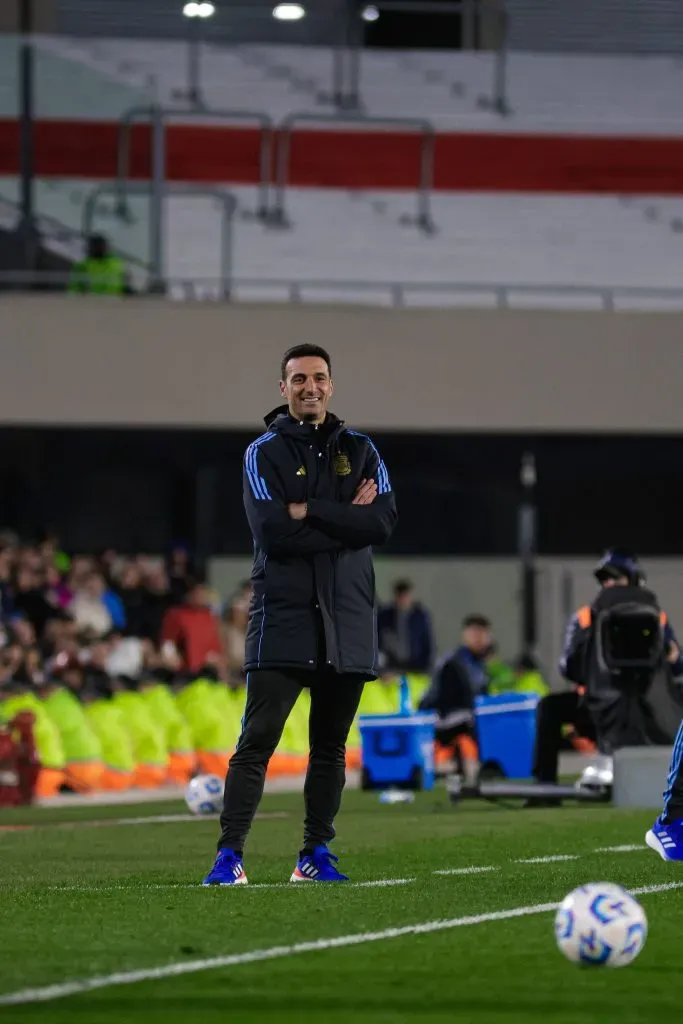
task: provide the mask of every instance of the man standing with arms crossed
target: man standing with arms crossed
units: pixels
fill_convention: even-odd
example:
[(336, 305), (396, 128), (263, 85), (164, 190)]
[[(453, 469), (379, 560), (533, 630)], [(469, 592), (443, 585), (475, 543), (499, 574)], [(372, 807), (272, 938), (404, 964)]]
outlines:
[(377, 677), (377, 637), (372, 546), (386, 542), (396, 525), (397, 509), (387, 470), (370, 438), (351, 430), (327, 409), (333, 390), (330, 356), (321, 347), (304, 343), (289, 350), (282, 360), (280, 392), (286, 403), (265, 417), (267, 431), (247, 448), (244, 461), (244, 505), (254, 540), (253, 592), (246, 643), (247, 696), (243, 727), (226, 779), (218, 855), (204, 885), (246, 884), (243, 848), (262, 794), (268, 762), (278, 743), (288, 717), (303, 687), (310, 687), (309, 761), (304, 790), (304, 843), (290, 881), (346, 881), (327, 845), (335, 836), (334, 823), (345, 782), (345, 744), (366, 681)]

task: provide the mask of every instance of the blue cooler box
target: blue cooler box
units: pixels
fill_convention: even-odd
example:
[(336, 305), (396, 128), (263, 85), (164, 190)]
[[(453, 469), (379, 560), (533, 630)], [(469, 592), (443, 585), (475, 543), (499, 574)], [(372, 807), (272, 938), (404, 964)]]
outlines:
[(540, 699), (538, 695), (529, 693), (521, 694), (510, 693), (493, 696), (483, 696), (475, 699), (475, 718), (481, 766), (496, 764), (508, 779), (526, 779), (532, 776), (536, 726), (536, 708)]
[(409, 714), (383, 715), (361, 715), (358, 720), (361, 737), (362, 761), (362, 788), (367, 790), (391, 787), (420, 790), (431, 790), (434, 785), (434, 743), (436, 714), (418, 712)]

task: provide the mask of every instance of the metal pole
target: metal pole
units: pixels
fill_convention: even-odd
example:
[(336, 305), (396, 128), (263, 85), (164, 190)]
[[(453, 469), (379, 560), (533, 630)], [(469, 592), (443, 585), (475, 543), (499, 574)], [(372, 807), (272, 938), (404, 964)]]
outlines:
[(285, 227), (289, 225), (285, 209), (285, 193), (288, 174), (290, 155), (292, 125), (285, 120), (280, 128), (276, 164), (276, 176), (274, 194), (274, 202), (271, 217), (271, 223)]
[(347, 8), (347, 53), (348, 75), (348, 91), (344, 100), (345, 108), (352, 111), (360, 111), (362, 107), (360, 92), (360, 83), (362, 52), (364, 35), (362, 21), (355, 0), (351, 0)]
[(237, 202), (231, 193), (223, 198), (223, 226), (221, 244), (221, 285), (222, 297), (228, 301), (232, 296), (233, 252), (233, 234), (234, 218)]
[(507, 96), (508, 39), (508, 14), (506, 8), (502, 7), (498, 13), (500, 31), (494, 61), (493, 108), (503, 116), (509, 115), (510, 111)]
[(200, 21), (199, 17), (188, 18), (189, 23), (188, 44), (188, 86), (187, 95), (188, 101), (196, 107), (201, 107), (203, 104), (201, 96), (200, 73)]
[(427, 233), (433, 233), (435, 229), (431, 216), (431, 194), (434, 182), (435, 140), (435, 134), (432, 128), (424, 131), (422, 138), (420, 176), (420, 182), (418, 196), (418, 226)]
[(535, 456), (528, 452), (523, 455), (520, 470), (520, 479), (522, 494), (518, 515), (518, 549), (520, 560), (522, 612), (521, 650), (523, 654), (533, 654), (537, 640), (537, 617), (535, 556), (537, 551), (537, 533), (536, 490), (537, 476)]
[(475, 20), (476, 22), (475, 4), (475, 0), (464, 0), (464, 5), (461, 14), (461, 50), (466, 51), (476, 50), (476, 43)]
[(339, 109), (343, 109), (344, 103), (344, 89), (345, 69), (344, 50), (341, 45), (334, 45), (332, 52), (332, 84), (331, 99), (333, 104)]
[(268, 219), (269, 213), (269, 196), (272, 171), (274, 132), (270, 125), (262, 124), (262, 131), (260, 151), (260, 177), (257, 216), (264, 221)]
[(131, 163), (133, 126), (136, 119), (143, 116), (153, 118), (156, 107), (133, 107), (120, 118), (118, 130), (116, 187), (116, 202), (115, 206), (116, 214), (121, 220), (130, 220), (131, 216), (126, 194), (127, 180), (129, 176)]
[(36, 262), (40, 240), (35, 221), (34, 198), (34, 178), (35, 172), (34, 155), (34, 52), (32, 37), (34, 21), (33, 16), (33, 0), (19, 0), (19, 29), (21, 36), (21, 42), (19, 58), (19, 82), (20, 156), (21, 217), (19, 231), (23, 249), (24, 269), (34, 269)]
[(165, 127), (163, 113), (160, 108), (156, 108), (152, 116), (151, 190), (150, 197), (150, 251), (149, 258), (151, 273), (151, 291), (162, 292), (164, 287), (164, 244), (163, 231), (164, 203), (166, 180)]

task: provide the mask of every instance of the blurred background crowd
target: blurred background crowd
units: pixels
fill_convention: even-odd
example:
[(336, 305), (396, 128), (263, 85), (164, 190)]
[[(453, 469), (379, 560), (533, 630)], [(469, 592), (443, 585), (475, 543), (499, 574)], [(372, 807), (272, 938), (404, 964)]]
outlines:
[[(8, 721), (21, 712), (32, 711), (40, 770), (37, 795), (183, 784), (196, 770), (224, 772), (240, 731), (244, 700), (244, 646), (251, 593), (247, 579), (226, 599), (208, 585), (196, 568), (189, 547), (177, 543), (166, 557), (132, 556), (105, 549), (98, 556), (66, 553), (55, 536), (48, 535), (35, 543), (23, 543), (16, 535), (0, 533), (0, 719)], [(527, 658), (510, 666), (498, 657), (490, 620), (479, 613), (466, 617), (458, 643), (458, 623), (454, 624), (454, 649), (448, 653), (436, 651), (430, 612), (418, 598), (410, 579), (396, 580), (390, 601), (378, 609), (381, 669), (377, 683), (368, 684), (359, 713), (396, 712), (400, 677), (408, 681), (412, 706), (424, 706), (442, 676), (456, 664), (466, 675), (472, 694), (528, 690), (542, 694), (548, 690), (535, 665)], [(287, 774), (304, 770), (308, 751), (306, 691), (287, 725), (269, 772)], [(358, 764), (360, 740), (356, 726), (350, 738), (349, 764)]]

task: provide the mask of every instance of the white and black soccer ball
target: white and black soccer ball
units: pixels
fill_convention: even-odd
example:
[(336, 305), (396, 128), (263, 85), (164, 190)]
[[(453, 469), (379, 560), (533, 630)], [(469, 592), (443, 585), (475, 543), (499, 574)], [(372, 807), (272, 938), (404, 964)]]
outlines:
[(215, 774), (205, 774), (194, 777), (189, 783), (185, 792), (185, 800), (191, 812), (197, 815), (213, 815), (218, 814), (222, 811), (223, 801), (224, 781)]
[(572, 962), (594, 966), (619, 967), (630, 964), (640, 953), (646, 941), (648, 928), (646, 915), (641, 905), (622, 887), (613, 883), (604, 882), (584, 885), (570, 892), (560, 905), (555, 918), (555, 935), (558, 947), (565, 957)]

